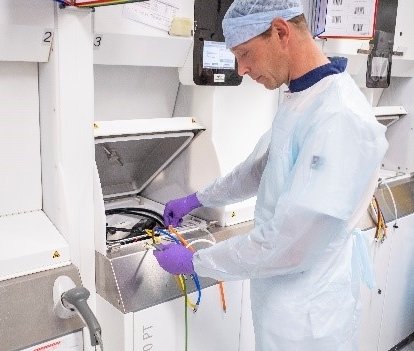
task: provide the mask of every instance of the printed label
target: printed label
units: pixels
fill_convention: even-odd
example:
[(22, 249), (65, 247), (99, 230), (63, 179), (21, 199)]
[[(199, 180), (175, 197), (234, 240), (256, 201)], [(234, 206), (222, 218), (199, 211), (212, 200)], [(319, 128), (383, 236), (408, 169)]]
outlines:
[(225, 74), (214, 74), (214, 82), (219, 83), (224, 83), (225, 81)]

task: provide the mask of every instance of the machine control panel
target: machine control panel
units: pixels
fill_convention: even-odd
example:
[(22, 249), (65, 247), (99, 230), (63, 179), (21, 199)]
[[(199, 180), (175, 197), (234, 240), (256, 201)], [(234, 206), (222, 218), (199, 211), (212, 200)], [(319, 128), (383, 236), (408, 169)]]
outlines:
[(232, 52), (226, 48), (222, 28), (222, 21), (225, 14), (233, 1), (229, 0), (213, 0), (209, 1), (201, 0), (195, 0), (194, 7), (195, 30), (194, 34), (193, 69), (193, 79), (195, 84), (199, 85), (222, 86), (237, 86), (241, 84), (243, 78), (237, 74), (237, 62)]

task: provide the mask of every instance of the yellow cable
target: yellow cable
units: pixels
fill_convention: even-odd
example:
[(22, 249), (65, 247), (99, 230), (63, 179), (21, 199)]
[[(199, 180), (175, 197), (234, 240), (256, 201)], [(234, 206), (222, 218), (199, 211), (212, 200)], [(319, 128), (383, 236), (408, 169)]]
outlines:
[(153, 230), (147, 229), (143, 230), (145, 231), (147, 235), (151, 237), (153, 243), (156, 244), (161, 242), (161, 240), (160, 239), (156, 240), (155, 234)]
[[(183, 293), (185, 293), (184, 286), (185, 288), (185, 284), (184, 280), (185, 278), (181, 275), (177, 275), (173, 276), (175, 277), (177, 284), (180, 289)], [(198, 309), (197, 308), (196, 304), (192, 303), (189, 297), (187, 299), (187, 304), (194, 312)]]
[(185, 328), (185, 351), (189, 350), (188, 349), (188, 314), (186, 306), (188, 301), (187, 289), (185, 281), (183, 281), (184, 299), (185, 299), (184, 304), (184, 310)]
[[(174, 228), (170, 225), (168, 229), (171, 233), (175, 234), (182, 244), (193, 252), (195, 252), (195, 250), (185, 239), (182, 234), (181, 234)], [(224, 289), (224, 284), (223, 282), (219, 282), (219, 289), (221, 302), (223, 311), (226, 313), (227, 309), (225, 296)]]

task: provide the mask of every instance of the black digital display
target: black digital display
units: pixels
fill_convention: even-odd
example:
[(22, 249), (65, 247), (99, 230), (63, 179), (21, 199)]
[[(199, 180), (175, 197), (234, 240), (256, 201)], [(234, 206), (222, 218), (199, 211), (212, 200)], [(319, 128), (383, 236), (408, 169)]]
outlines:
[(230, 50), (226, 49), (226, 44), (223, 42), (204, 41), (203, 54), (203, 69), (228, 69), (235, 70), (235, 56)]
[(241, 82), (243, 78), (237, 74), (237, 63), (233, 54), (225, 46), (222, 28), (222, 20), (227, 10), (234, 0), (195, 0), (194, 7), (195, 28), (194, 39), (193, 64), (193, 79), (196, 85), (230, 86), (238, 86)]

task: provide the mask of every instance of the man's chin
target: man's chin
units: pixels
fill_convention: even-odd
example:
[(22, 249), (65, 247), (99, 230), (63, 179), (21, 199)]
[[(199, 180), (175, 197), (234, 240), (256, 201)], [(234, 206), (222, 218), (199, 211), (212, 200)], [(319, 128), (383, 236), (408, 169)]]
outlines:
[(264, 87), (268, 90), (274, 90), (280, 87), (276, 84), (271, 84), (268, 82), (264, 82), (262, 83)]
[(278, 85), (274, 82), (271, 82), (267, 79), (262, 76), (254, 80), (259, 84), (263, 85), (267, 90), (274, 90), (278, 88), (279, 88), (280, 85)]

